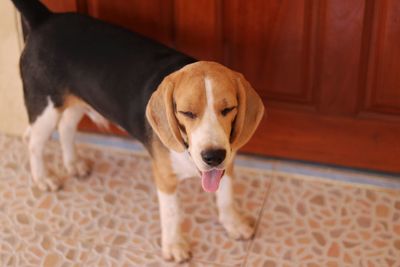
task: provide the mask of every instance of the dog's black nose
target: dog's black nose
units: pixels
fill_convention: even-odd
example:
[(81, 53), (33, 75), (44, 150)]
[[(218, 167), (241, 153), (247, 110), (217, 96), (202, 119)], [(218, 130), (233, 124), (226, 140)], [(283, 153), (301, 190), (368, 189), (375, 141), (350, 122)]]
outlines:
[(224, 149), (211, 149), (203, 151), (202, 150), (201, 154), (203, 161), (208, 165), (214, 167), (218, 165), (222, 162), (224, 161), (226, 154), (226, 150)]

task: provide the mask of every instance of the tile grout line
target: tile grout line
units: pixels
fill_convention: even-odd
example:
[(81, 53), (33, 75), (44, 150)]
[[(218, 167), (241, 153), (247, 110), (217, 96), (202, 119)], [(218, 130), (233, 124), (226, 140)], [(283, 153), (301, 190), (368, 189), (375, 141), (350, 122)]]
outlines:
[[(89, 261), (90, 257), (90, 255), (93, 253), (94, 254), (95, 247), (100, 239), (100, 235), (97, 235), (94, 241), (93, 242), (93, 243), (88, 250), (89, 251), (86, 260), (83, 261), (82, 266), (87, 266), (87, 262)], [(101, 232), (103, 229), (104, 228), (101, 228)], [(82, 264), (80, 263), (78, 262), (78, 264)]]
[[(91, 248), (89, 252), (91, 254), (96, 255), (95, 248), (98, 245), (104, 247), (111, 250), (112, 249), (116, 249), (126, 251), (135, 251), (143, 253), (147, 253), (155, 256), (156, 257), (158, 256), (156, 250), (148, 250), (136, 247), (134, 248), (127, 246), (121, 246), (117, 245), (117, 246), (111, 244), (103, 243), (101, 239), (100, 240), (100, 235), (99, 235)], [(85, 264), (89, 261), (89, 257), (91, 257), (89, 255), (83, 266), (87, 266), (87, 264)], [(106, 229), (106, 225), (103, 225), (100, 229), (102, 231)]]
[[(82, 266), (86, 266), (86, 264), (89, 259), (89, 255), (94, 249), (95, 245), (97, 244), (100, 237), (101, 236), (97, 235), (96, 236), (90, 245), (86, 248), (88, 252), (89, 253), (87, 259), (82, 261), (77, 261), (77, 259), (71, 260), (72, 263), (83, 264)], [(65, 240), (69, 238), (68, 237), (63, 235), (60, 231), (52, 230), (45, 234), (48, 234), (57, 238)], [(81, 247), (80, 250), (78, 246), (77, 250), (81, 252), (84, 247), (82, 237), (84, 237), (84, 235), (81, 231), (79, 227), (77, 228), (79, 237), (78, 243)], [(61, 255), (64, 259), (68, 261), (67, 257), (66, 259), (66, 254), (61, 254)], [(36, 207), (35, 207), (34, 211), (40, 211), (40, 208)], [(76, 225), (72, 224), (73, 228)], [(50, 192), (53, 193), (55, 192)]]
[[(255, 226), (255, 230), (254, 237), (250, 242), (247, 252), (244, 259), (242, 263), (242, 267), (245, 267), (247, 263), (248, 259), (249, 256), (253, 247), (257, 232), (259, 228), (259, 224), (261, 223), (261, 221), (264, 209), (270, 194), (270, 192), (274, 183), (274, 181), (276, 178), (277, 173), (276, 172), (277, 167), (275, 166), (278, 164), (275, 160), (271, 165), (271, 174), (272, 178), (267, 191), (265, 194), (262, 204), (257, 221)], [(262, 173), (267, 173), (268, 171), (264, 169)]]
[(266, 193), (265, 194), (264, 198), (256, 223), (255, 227), (254, 238), (251, 240), (249, 245), (244, 259), (242, 263), (241, 267), (246, 267), (248, 259), (249, 256), (254, 245), (255, 239), (256, 239), (260, 224), (264, 213), (264, 209), (269, 198), (274, 182), (276, 178), (276, 174), (277, 173), (273, 172), (270, 184)]
[[(172, 264), (175, 262), (170, 262), (163, 259), (162, 255), (157, 252), (161, 252), (162, 251), (154, 250), (147, 250), (139, 248), (135, 248), (123, 246), (117, 246), (106, 244), (98, 244), (109, 249), (118, 249), (124, 251), (133, 251), (151, 254), (157, 257), (160, 257), (161, 260)], [(207, 264), (212, 264), (219, 267), (227, 267), (234, 266), (216, 262), (212, 262), (205, 260), (194, 258), (193, 257), (186, 263), (191, 263), (193, 262)], [(85, 264), (86, 264), (89, 259), (88, 258), (85, 262)], [(91, 252), (94, 248), (94, 247), (90, 250)], [(176, 263), (174, 264), (178, 264), (180, 263)], [(85, 266), (87, 265), (82, 265)]]

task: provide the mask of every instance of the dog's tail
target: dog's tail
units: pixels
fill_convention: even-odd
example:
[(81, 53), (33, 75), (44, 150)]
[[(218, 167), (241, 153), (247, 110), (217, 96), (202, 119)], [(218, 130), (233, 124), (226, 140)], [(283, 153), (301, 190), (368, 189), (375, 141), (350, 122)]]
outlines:
[(38, 0), (12, 0), (12, 1), (16, 7), (20, 12), (27, 22), (30, 29), (33, 29), (38, 26), (43, 22), (49, 17), (51, 16), (52, 12), (44, 5)]

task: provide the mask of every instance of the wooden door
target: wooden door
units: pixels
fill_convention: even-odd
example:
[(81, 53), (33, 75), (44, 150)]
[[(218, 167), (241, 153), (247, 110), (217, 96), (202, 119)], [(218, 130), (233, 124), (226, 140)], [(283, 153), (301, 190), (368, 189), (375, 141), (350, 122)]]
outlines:
[[(300, 1), (282, 0), (198, 0), (194, 1), (180, 0), (62, 0), (45, 0), (59, 10), (68, 9), (76, 10), (139, 32), (202, 60), (215, 60), (243, 73), (263, 98), (267, 113), (254, 137), (243, 150), (249, 153), (394, 172), (400, 172), (400, 19), (400, 2), (393, 0), (377, 1), (357, 0), (347, 1), (325, 0), (304, 0)], [(81, 126), (85, 129), (93, 129), (87, 122)]]

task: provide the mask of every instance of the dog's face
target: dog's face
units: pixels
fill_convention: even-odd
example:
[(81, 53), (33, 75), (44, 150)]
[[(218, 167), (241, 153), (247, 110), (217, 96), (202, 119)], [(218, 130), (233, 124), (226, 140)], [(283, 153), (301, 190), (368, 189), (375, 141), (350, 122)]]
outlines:
[(163, 143), (172, 150), (181, 151), (187, 149), (202, 177), (203, 188), (207, 191), (216, 191), (225, 169), (231, 161), (237, 149), (246, 143), (254, 132), (263, 115), (264, 109), (261, 99), (241, 75), (221, 65), (211, 62), (198, 62), (187, 66), (167, 77), (152, 96), (147, 107), (146, 115), (151, 125)]
[(182, 139), (185, 143), (190, 154), (198, 169), (202, 172), (207, 171), (211, 169), (224, 170), (226, 165), (231, 159), (232, 151), (230, 139), (234, 119), (236, 118), (238, 105), (234, 81), (226, 76), (218, 75), (198, 75), (198, 73), (193, 73), (181, 77), (178, 82), (173, 94), (174, 104), (174, 114), (176, 118)]

